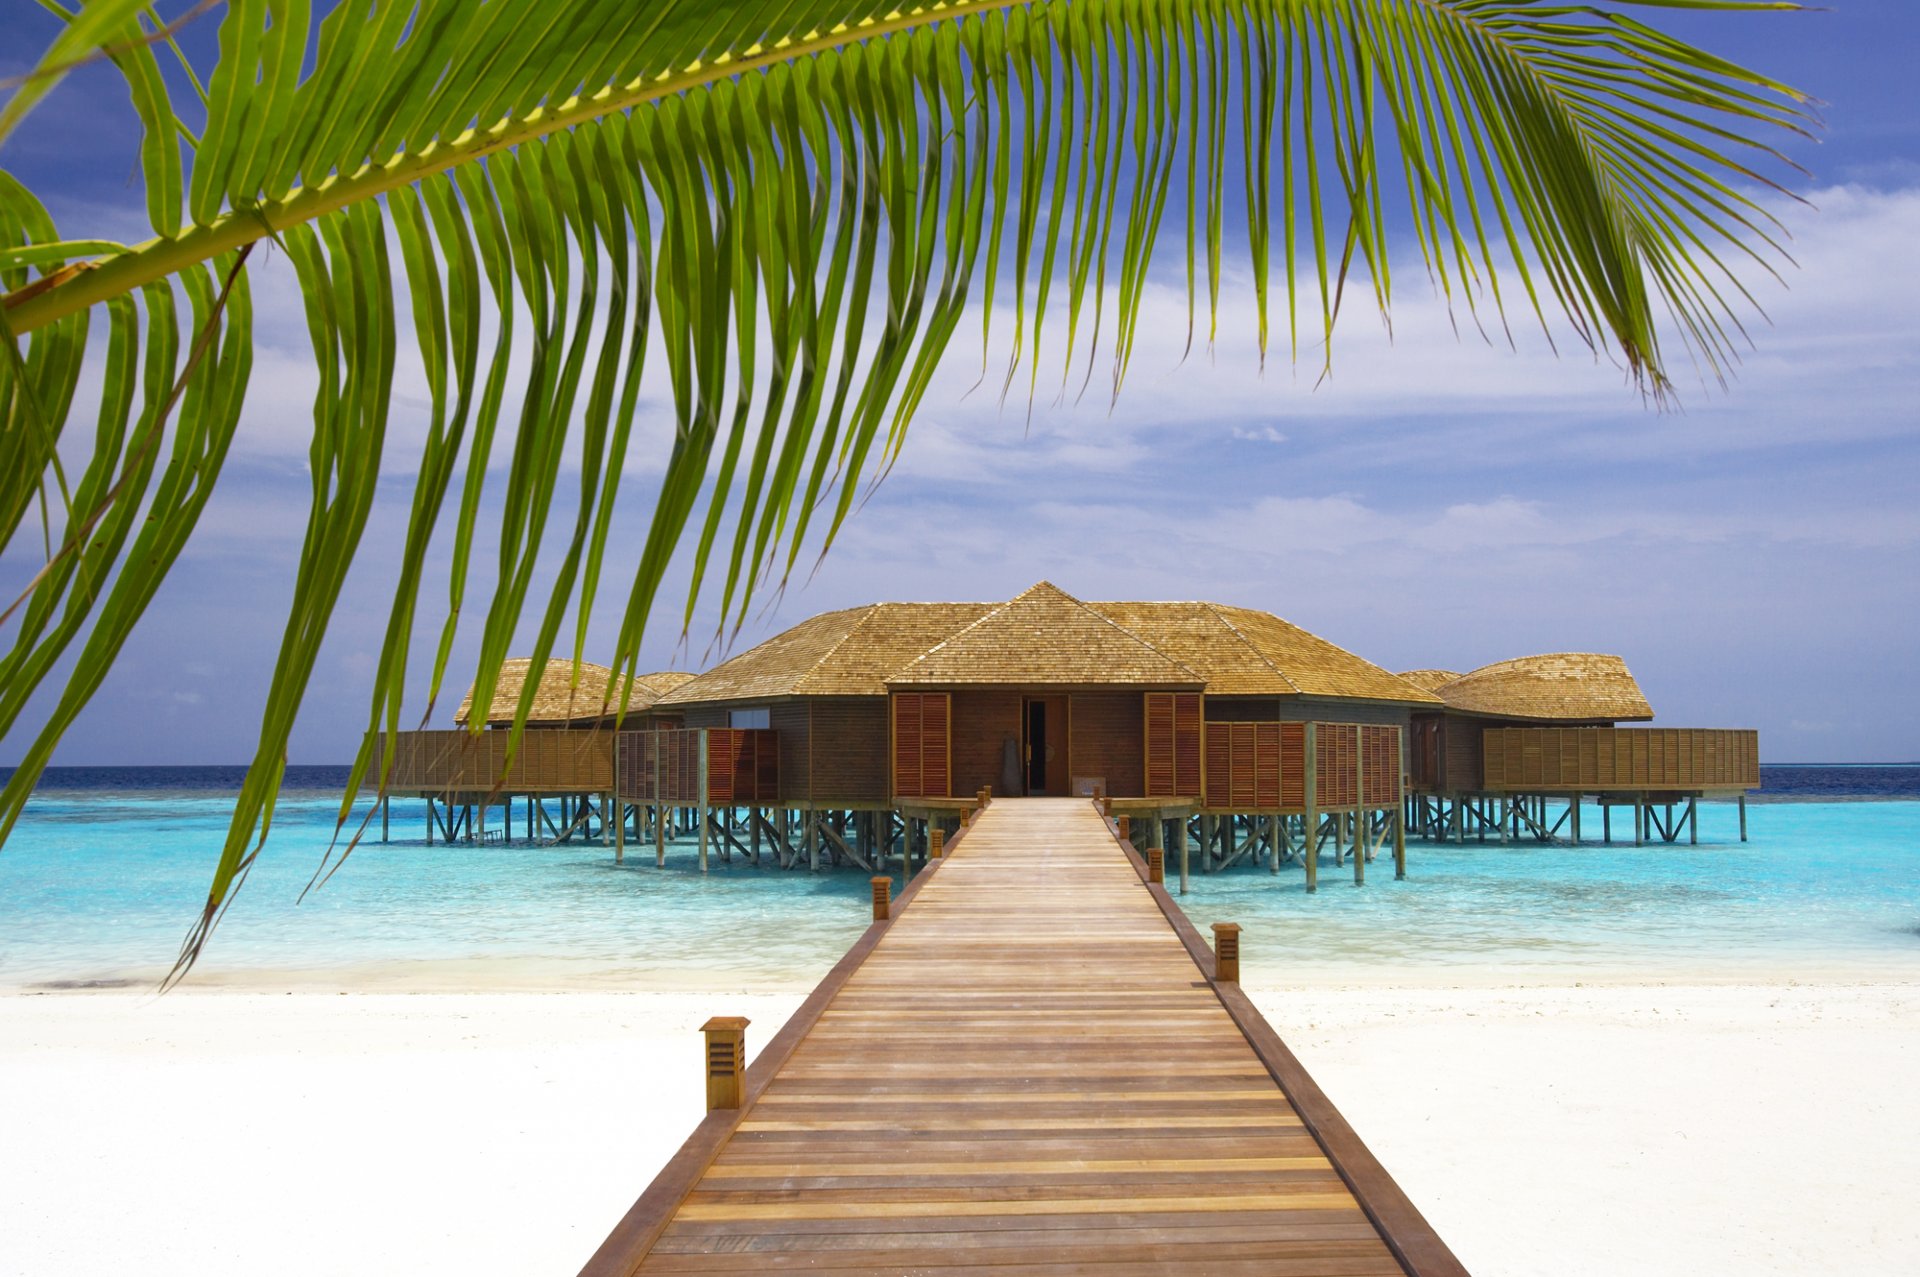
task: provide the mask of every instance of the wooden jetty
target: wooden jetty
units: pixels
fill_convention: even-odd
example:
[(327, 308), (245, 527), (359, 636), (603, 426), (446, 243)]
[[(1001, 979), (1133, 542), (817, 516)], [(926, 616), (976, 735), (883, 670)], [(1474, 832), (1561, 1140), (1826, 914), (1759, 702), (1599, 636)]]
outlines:
[(1465, 1271), (1238, 988), (1239, 929), (1218, 926), (1216, 956), (1135, 851), (1086, 799), (992, 800), (893, 902), (875, 879), (875, 922), (742, 1075), (741, 1020), (708, 1023), (709, 1115), (587, 1263), (585, 1275), (807, 1271), (869, 1274), (990, 1272), (995, 1277), (1055, 1273), (1461, 1274)]

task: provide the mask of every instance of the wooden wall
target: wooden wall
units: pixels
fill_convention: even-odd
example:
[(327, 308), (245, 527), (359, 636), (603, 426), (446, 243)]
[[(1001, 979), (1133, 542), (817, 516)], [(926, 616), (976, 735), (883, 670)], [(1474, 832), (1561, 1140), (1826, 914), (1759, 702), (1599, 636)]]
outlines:
[(1757, 732), (1746, 730), (1677, 729), (1597, 727), (1593, 728), (1489, 728), (1484, 730), (1485, 789), (1499, 791), (1557, 789), (1645, 791), (1656, 790), (1750, 789), (1759, 787)]
[(782, 780), (782, 798), (804, 802), (809, 796), (811, 753), (810, 709), (805, 701), (790, 700), (769, 705), (770, 725), (779, 743), (779, 767)]
[(1003, 762), (1004, 741), (1011, 734), (1017, 747), (1023, 736), (1021, 717), (1023, 698), (1019, 691), (983, 690), (952, 692), (952, 751), (953, 793), (958, 796), (970, 796), (987, 786), (1004, 795)]
[[(1409, 735), (1407, 767), (1415, 790), (1437, 793), (1478, 792), (1483, 781), (1482, 736), (1486, 721), (1457, 715), (1415, 714)], [(1426, 744), (1416, 743), (1419, 737), (1426, 737)]]
[(1210, 695), (1205, 698), (1205, 715), (1208, 722), (1274, 722), (1280, 719), (1280, 701), (1274, 697), (1223, 697)]
[(882, 802), (888, 799), (890, 730), (888, 697), (824, 697), (810, 700), (810, 746), (809, 799), (816, 804)]
[(1104, 778), (1109, 797), (1143, 797), (1145, 793), (1144, 740), (1145, 727), (1143, 695), (1137, 691), (1073, 693), (1069, 713), (1069, 776)]
[(772, 729), (713, 728), (621, 733), (619, 740), (616, 791), (627, 802), (701, 803), (699, 776), (702, 733), (706, 744), (707, 790), (705, 801), (717, 805), (773, 803), (781, 798), (780, 741)]

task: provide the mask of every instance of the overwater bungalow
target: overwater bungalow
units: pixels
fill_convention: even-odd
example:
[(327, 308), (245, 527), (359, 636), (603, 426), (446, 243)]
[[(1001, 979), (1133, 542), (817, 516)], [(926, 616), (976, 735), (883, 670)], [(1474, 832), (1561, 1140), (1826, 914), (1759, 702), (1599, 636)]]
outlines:
[(1462, 675), (1442, 670), (1415, 670), (1400, 675), (1434, 694), (1443, 704), (1413, 715), (1408, 784), (1408, 823), (1421, 836), (1445, 839), (1531, 837), (1545, 841), (1563, 835), (1580, 842), (1582, 804), (1591, 798), (1601, 805), (1604, 837), (1610, 842), (1613, 807), (1631, 807), (1636, 845), (1656, 836), (1671, 843), (1683, 834), (1697, 842), (1698, 799), (1731, 796), (1739, 802), (1741, 837), (1746, 838), (1745, 792), (1759, 785), (1757, 735), (1754, 731), (1618, 727), (1654, 719), (1653, 709), (1621, 656), (1589, 653), (1554, 653), (1501, 661)]
[[(1396, 675), (1269, 613), (1212, 602), (1085, 602), (1044, 581), (1005, 603), (877, 603), (815, 616), (703, 673), (638, 677), (621, 721), (611, 672), (556, 660), (543, 675), (520, 751), (507, 768), (504, 733), (472, 730), (463, 704), (460, 731), (410, 734), (389, 791), (427, 795), (441, 836), (469, 836), (490, 807), (524, 799), (528, 838), (602, 837), (623, 860), (630, 842), (651, 843), (661, 864), (669, 845), (692, 838), (704, 869), (713, 855), (790, 868), (854, 864), (870, 870), (928, 854), (931, 833), (958, 827), (986, 794), (1097, 797), (1126, 819), (1139, 846), (1165, 850), (1184, 876), (1250, 861), (1272, 869), (1302, 863), (1310, 889), (1324, 857), (1363, 880), (1367, 864), (1390, 847), (1396, 873), (1405, 873), (1405, 835), (1556, 834), (1541, 803), (1584, 775), (1580, 760), (1651, 758), (1688, 783), (1625, 789), (1648, 802), (1758, 783), (1751, 733), (1685, 733), (1671, 741), (1653, 729), (1617, 729), (1652, 713), (1622, 661), (1608, 656), (1533, 657), (1461, 675), (1439, 670)], [(511, 722), (528, 672), (523, 661), (504, 674), (487, 723)], [(1712, 784), (1685, 770), (1679, 754), (1702, 746), (1712, 761)], [(1540, 775), (1540, 758), (1565, 748), (1573, 771)], [(1592, 791), (1614, 794), (1612, 771)]]
[[(520, 802), (525, 838), (561, 841), (608, 825), (612, 809), (606, 798), (615, 755), (614, 725), (626, 695), (625, 728), (636, 731), (679, 726), (678, 714), (654, 712), (659, 699), (694, 676), (685, 672), (665, 671), (637, 676), (623, 685), (605, 666), (559, 658), (548, 660), (537, 682), (520, 746), (509, 759), (509, 728), (525, 692), (533, 663), (525, 657), (505, 660), (484, 718), (475, 725), (472, 685), (455, 712), (456, 729), (398, 733), (388, 792), (418, 795), (427, 802), (428, 839), (502, 841), (513, 838), (516, 797)], [(504, 822), (490, 827), (487, 818), (497, 806)], [(383, 807), (383, 835), (391, 831)]]

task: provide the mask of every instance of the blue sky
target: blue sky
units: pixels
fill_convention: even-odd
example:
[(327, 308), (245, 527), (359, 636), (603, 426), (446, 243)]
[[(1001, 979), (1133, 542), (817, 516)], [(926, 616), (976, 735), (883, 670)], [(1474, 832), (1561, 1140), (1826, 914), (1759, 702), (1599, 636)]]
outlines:
[[(1613, 369), (1522, 332), (1518, 351), (1458, 336), (1403, 262), (1392, 339), (1361, 309), (1342, 322), (1332, 379), (1316, 387), (1313, 362), (1256, 369), (1243, 276), (1229, 279), (1220, 347), (1184, 362), (1184, 284), (1170, 273), (1150, 293), (1129, 389), (1111, 414), (1101, 401), (1025, 414), (965, 393), (979, 370), (964, 340), (933, 389), (898, 467), (813, 579), (757, 614), (746, 643), (819, 611), (879, 599), (1003, 599), (1043, 577), (1082, 597), (1204, 598), (1270, 609), (1390, 668), (1471, 666), (1539, 650), (1600, 650), (1624, 654), (1667, 725), (1758, 726), (1770, 761), (1920, 758), (1920, 429), (1920, 138), (1909, 62), (1920, 32), (1912, 5), (1839, 1), (1830, 12), (1751, 19), (1696, 14), (1672, 25), (1823, 98), (1826, 133), (1793, 153), (1813, 174), (1799, 188), (1814, 207), (1781, 205), (1801, 268), (1758, 290), (1772, 319), (1728, 390), (1682, 381), (1679, 411), (1648, 409)], [(258, 281), (260, 354), (242, 441), (188, 555), (56, 761), (68, 763), (235, 762), (249, 756), (301, 534), (309, 360), (296, 309), (267, 266)], [(66, 235), (140, 236), (134, 125), (114, 76), (75, 76), (0, 151), (0, 163), (47, 200)], [(357, 739), (393, 568), (374, 550), (357, 567), (295, 739), (294, 762), (344, 761)], [(30, 5), (0, 12), (0, 76), (20, 70), (50, 32)], [(366, 545), (395, 541), (405, 518), (407, 453), (397, 445)], [(626, 499), (640, 522), (658, 469), (644, 453), (667, 428), (655, 402), (643, 424)], [(649, 641), (650, 665), (701, 666), (708, 644), (679, 648), (677, 617), (664, 618)], [(402, 368), (395, 424), (421, 419), (420, 383)], [(35, 566), (18, 548), (0, 558), (0, 584), (15, 592)], [(612, 644), (612, 609), (593, 623), (594, 642)], [(208, 49), (216, 28), (202, 21), (188, 44)], [(25, 742), (6, 740), (0, 762), (16, 759)]]

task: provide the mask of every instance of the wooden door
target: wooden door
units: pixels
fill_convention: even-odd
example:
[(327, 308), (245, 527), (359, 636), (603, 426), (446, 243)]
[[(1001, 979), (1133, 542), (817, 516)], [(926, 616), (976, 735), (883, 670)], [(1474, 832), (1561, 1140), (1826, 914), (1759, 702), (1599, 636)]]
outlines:
[(1202, 791), (1202, 710), (1200, 693), (1145, 693), (1145, 761), (1146, 797), (1198, 797)]
[(951, 784), (950, 738), (951, 706), (947, 693), (894, 693), (893, 698), (893, 791), (896, 797), (948, 797)]
[(1033, 796), (1067, 796), (1070, 784), (1069, 729), (1069, 699), (1065, 696), (1027, 697), (1023, 711), (1023, 758), (1026, 771), (1026, 793)]

